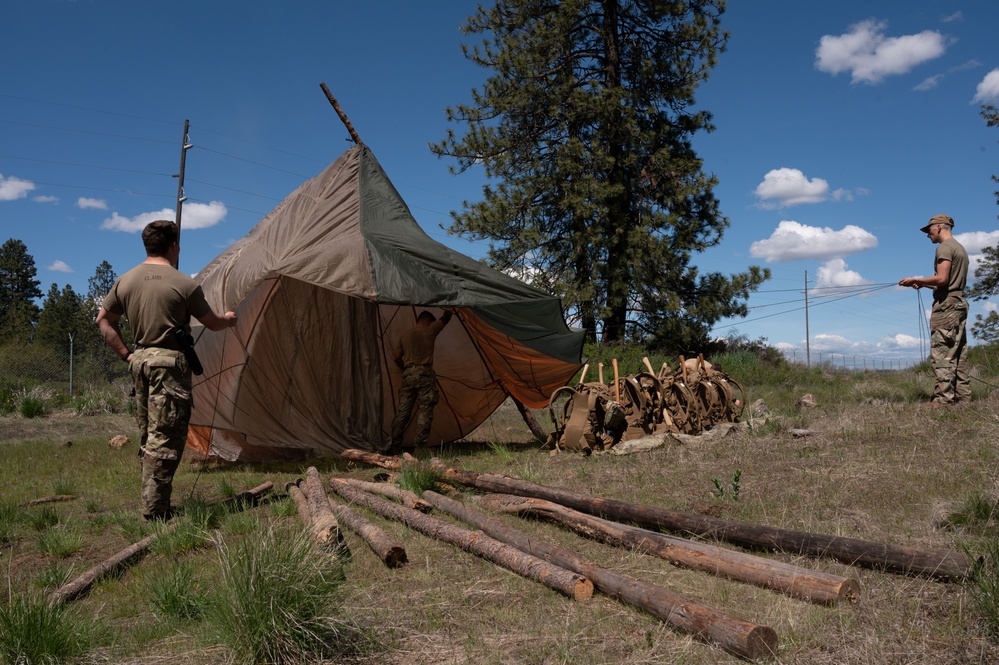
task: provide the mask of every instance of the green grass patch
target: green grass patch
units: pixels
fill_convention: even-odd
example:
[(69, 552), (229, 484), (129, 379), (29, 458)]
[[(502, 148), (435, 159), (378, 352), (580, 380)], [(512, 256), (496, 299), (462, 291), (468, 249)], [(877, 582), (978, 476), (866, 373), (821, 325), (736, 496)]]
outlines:
[(316, 555), (308, 538), (302, 533), (284, 534), (279, 538), (275, 531), (269, 530), (257, 537), (231, 543), (218, 533), (215, 537), (220, 573), (218, 586), (206, 602), (205, 623), (207, 631), (230, 651), (235, 663), (299, 663), (312, 659), (335, 658), (358, 653), (369, 645), (370, 638), (347, 618), (341, 605), (340, 590), (344, 580), (342, 571), (332, 558)]

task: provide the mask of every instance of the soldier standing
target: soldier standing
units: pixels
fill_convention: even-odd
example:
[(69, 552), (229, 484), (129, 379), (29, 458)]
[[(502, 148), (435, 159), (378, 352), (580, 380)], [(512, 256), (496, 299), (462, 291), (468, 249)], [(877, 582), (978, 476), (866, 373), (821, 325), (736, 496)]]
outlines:
[[(105, 343), (129, 366), (136, 392), (136, 419), (140, 429), (140, 452), (142, 468), (142, 513), (147, 520), (169, 520), (172, 515), (171, 502), (172, 480), (180, 461), (185, 444), (192, 407), (192, 371), (174, 329), (180, 328), (189, 335), (191, 316), (195, 317), (210, 330), (217, 331), (237, 325), (237, 316), (232, 310), (219, 317), (207, 302), (199, 284), (175, 268), (180, 252), (178, 227), (173, 221), (159, 220), (147, 225), (141, 234), (147, 256), (146, 260), (117, 279), (104, 299), (96, 320)], [(119, 318), (124, 315), (128, 319), (136, 345), (134, 352), (128, 348), (121, 335)]]
[(966, 285), (969, 260), (966, 250), (952, 235), (954, 221), (950, 216), (941, 214), (933, 217), (921, 229), (937, 247), (934, 262), (934, 275), (927, 277), (911, 277), (900, 280), (898, 285), (916, 288), (928, 287), (933, 289), (933, 304), (930, 321), (931, 341), (931, 362), (935, 375), (935, 388), (931, 404), (935, 406), (970, 400), (971, 395), (967, 361), (966, 323), (968, 312), (968, 304), (963, 292)]
[[(403, 381), (398, 394), (398, 410), (392, 422), (390, 454), (413, 453), (416, 447), (425, 447), (432, 423), (434, 407), (439, 399), (433, 362), (436, 339), (452, 317), (452, 311), (448, 310), (438, 319), (428, 311), (421, 312), (417, 319), (417, 324), (401, 337), (395, 352), (394, 361), (403, 371)], [(413, 415), (414, 405), (417, 410), (417, 429), (414, 447), (402, 447), (403, 435)]]

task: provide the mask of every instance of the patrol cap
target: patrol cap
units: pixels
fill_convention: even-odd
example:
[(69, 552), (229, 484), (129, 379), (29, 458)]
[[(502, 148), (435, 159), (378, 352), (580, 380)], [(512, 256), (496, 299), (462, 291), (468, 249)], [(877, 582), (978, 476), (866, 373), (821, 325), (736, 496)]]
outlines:
[(943, 214), (939, 214), (932, 217), (927, 224), (920, 229), (922, 233), (927, 233), (930, 227), (937, 224), (941, 224), (949, 226), (953, 228), (954, 226), (954, 221), (950, 216)]

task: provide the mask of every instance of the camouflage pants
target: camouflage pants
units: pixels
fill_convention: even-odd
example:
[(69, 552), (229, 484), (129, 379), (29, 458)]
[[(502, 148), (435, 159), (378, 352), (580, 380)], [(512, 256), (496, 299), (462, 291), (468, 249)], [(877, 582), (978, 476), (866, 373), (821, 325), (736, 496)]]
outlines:
[(401, 446), (405, 431), (413, 415), (414, 405), (417, 410), (417, 428), (415, 438), (415, 447), (425, 446), (431, 429), (434, 408), (440, 398), (436, 386), (436, 375), (432, 367), (420, 365), (407, 367), (404, 371), (402, 384), (400, 388), (398, 410), (392, 422), (392, 444), (394, 449)]
[(186, 359), (181, 352), (158, 348), (136, 350), (130, 363), (130, 369), (135, 387), (136, 399), (135, 415), (140, 432), (140, 452), (142, 463), (142, 478), (141, 493), (143, 514), (149, 519), (169, 514), (173, 478), (180, 461), (185, 444), (192, 407), (192, 376)]
[(942, 302), (934, 303), (930, 318), (931, 341), (930, 359), (935, 373), (935, 385), (933, 401), (947, 403), (970, 399), (971, 395), (967, 353), (966, 324), (968, 309), (968, 302), (962, 296), (951, 296)]

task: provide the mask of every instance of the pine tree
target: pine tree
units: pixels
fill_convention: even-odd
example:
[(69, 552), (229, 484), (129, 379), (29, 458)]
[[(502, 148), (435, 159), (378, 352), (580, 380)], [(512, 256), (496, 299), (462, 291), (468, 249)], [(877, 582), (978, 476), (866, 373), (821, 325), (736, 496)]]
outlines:
[(524, 273), (537, 286), (560, 295), (569, 312), (593, 338), (599, 327), (604, 343), (635, 336), (675, 350), (705, 341), (710, 326), (723, 316), (746, 315), (745, 298), (770, 276), (768, 270), (757, 268), (729, 277), (716, 273), (701, 276), (690, 262), (693, 255), (717, 244), (729, 222), (721, 214), (713, 191), (717, 180), (705, 173), (691, 143), (694, 134), (713, 130), (709, 112), (693, 110), (695, 89), (707, 76), (728, 36), (719, 28), (725, 0), (676, 3), (657, 0), (498, 0), (490, 10), (481, 6), (464, 27), (466, 34), (483, 34), (482, 45), (463, 48), (467, 58), (493, 72), (480, 90), (472, 90), (472, 103), (447, 109), (448, 119), (468, 126), (461, 139), (450, 129), (445, 139), (430, 148), (439, 156), (456, 158), (455, 173), (481, 165), (489, 179), (483, 199), (454, 214), (453, 232), (490, 242), (489, 262), (500, 269)]
[(68, 283), (62, 290), (53, 282), (43, 302), (34, 337), (35, 342), (49, 347), (58, 352), (61, 357), (68, 360), (71, 346), (76, 351), (86, 322), (83, 307), (83, 300)]
[[(983, 257), (980, 261), (975, 271), (976, 282), (969, 295), (972, 299), (983, 300), (999, 294), (999, 246), (983, 248)], [(990, 312), (984, 319), (981, 314), (976, 314), (976, 320), (972, 327), (972, 335), (988, 343), (999, 341), (999, 315), (995, 312)], [(983, 105), (980, 112), (988, 127), (999, 127), (999, 109), (992, 105)], [(992, 180), (999, 183), (999, 176), (993, 175)], [(999, 205), (999, 190), (994, 193)]]
[(36, 276), (36, 269), (34, 259), (27, 251), (27, 247), (22, 241), (10, 238), (0, 248), (0, 342), (26, 343), (30, 341), (34, 324), (38, 321), (39, 309), (35, 301), (42, 296)]

